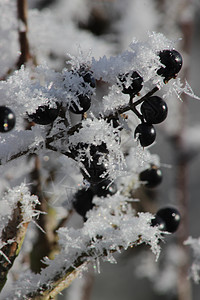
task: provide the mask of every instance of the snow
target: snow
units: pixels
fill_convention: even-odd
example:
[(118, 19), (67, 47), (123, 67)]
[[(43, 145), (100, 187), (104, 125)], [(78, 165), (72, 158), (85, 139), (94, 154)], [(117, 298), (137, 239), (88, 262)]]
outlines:
[(77, 267), (78, 258), (80, 257), (80, 264), (92, 260), (103, 257), (103, 260), (107, 260), (112, 263), (116, 261), (113, 258), (112, 252), (119, 252), (123, 249), (143, 243), (148, 244), (155, 255), (157, 259), (160, 252), (159, 240), (162, 239), (161, 234), (157, 227), (153, 227), (149, 224), (153, 216), (149, 213), (140, 213), (136, 215), (131, 207), (130, 201), (119, 194), (105, 199), (96, 198), (95, 201), (96, 206), (92, 211), (88, 212), (88, 218), (83, 227), (79, 229), (61, 227), (58, 231), (61, 250), (54, 260), (44, 259), (47, 267), (41, 271), (41, 274), (33, 274), (29, 272), (22, 275), (20, 279), (15, 284), (10, 292), (6, 295), (4, 295), (4, 299), (22, 299), (25, 295), (34, 291), (36, 286), (39, 288), (41, 284), (51, 286), (52, 280), (56, 275), (64, 273), (72, 266)]

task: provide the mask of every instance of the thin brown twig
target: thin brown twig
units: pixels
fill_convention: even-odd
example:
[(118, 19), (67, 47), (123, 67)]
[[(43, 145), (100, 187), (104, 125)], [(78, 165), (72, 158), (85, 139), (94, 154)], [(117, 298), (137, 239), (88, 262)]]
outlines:
[(27, 36), (28, 27), (27, 16), (27, 0), (17, 0), (17, 8), (19, 24), (19, 37), (20, 51), (20, 55), (19, 59), (17, 63), (17, 68), (20, 69), (22, 65), (25, 65), (31, 58), (31, 56), (29, 48), (29, 44)]
[(21, 211), (21, 206), (20, 202), (18, 202), (16, 207), (13, 212), (13, 214), (6, 227), (3, 229), (1, 237), (1, 242), (6, 244), (1, 248), (0, 259), (1, 262), (0, 267), (0, 291), (1, 291), (5, 284), (7, 280), (7, 275), (13, 264), (20, 251), (26, 232), (29, 223), (27, 222), (23, 223), (23, 215)]

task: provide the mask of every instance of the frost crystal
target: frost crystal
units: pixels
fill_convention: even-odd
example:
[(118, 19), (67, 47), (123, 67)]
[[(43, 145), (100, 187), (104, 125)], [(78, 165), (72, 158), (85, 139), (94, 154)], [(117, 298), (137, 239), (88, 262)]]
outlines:
[(27, 186), (23, 183), (21, 185), (14, 188), (8, 190), (3, 197), (0, 202), (0, 215), (1, 219), (0, 226), (0, 232), (1, 232), (8, 222), (12, 215), (12, 213), (16, 206), (19, 201), (23, 217), (23, 223), (30, 222), (32, 218), (39, 215), (39, 212), (34, 210), (35, 205), (40, 203), (39, 202), (37, 196), (33, 195), (30, 195), (30, 192)]
[(20, 281), (17, 281), (12, 293), (4, 299), (9, 299), (12, 294), (12, 299), (23, 299), (24, 295), (33, 292), (36, 286), (39, 287), (41, 283), (43, 287), (49, 287), (55, 276), (60, 276), (72, 268), (71, 270), (78, 268), (85, 262), (103, 257), (103, 259), (111, 262), (115, 261), (112, 253), (117, 252), (121, 252), (122, 249), (126, 249), (143, 243), (150, 245), (151, 249), (158, 259), (160, 251), (159, 240), (162, 239), (160, 232), (157, 227), (153, 227), (149, 224), (153, 216), (149, 213), (145, 213), (135, 214), (128, 199), (119, 194), (102, 199), (96, 197), (94, 202), (96, 207), (87, 214), (88, 219), (81, 229), (67, 228), (60, 228), (58, 232), (59, 236), (59, 243), (62, 251), (57, 255), (53, 261), (48, 259), (44, 260), (47, 265), (47, 267), (41, 271), (41, 274), (24, 274)]
[(185, 242), (184, 244), (190, 246), (193, 252), (193, 256), (194, 258), (193, 262), (191, 266), (190, 273), (191, 278), (195, 281), (194, 282), (198, 284), (200, 281), (200, 238), (195, 238), (189, 237)]

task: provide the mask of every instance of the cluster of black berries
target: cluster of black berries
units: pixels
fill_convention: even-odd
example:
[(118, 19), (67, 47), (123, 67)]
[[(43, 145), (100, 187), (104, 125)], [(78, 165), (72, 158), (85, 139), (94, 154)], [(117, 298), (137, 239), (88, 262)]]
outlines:
[(155, 140), (156, 136), (156, 132), (155, 128), (152, 124), (158, 124), (162, 122), (166, 119), (168, 111), (168, 108), (166, 102), (160, 97), (156, 96), (152, 96), (145, 99), (141, 106), (142, 119), (142, 123), (137, 126), (134, 134), (135, 138), (138, 138), (142, 147), (146, 147), (152, 144)]
[[(109, 153), (106, 145), (103, 141), (101, 145), (88, 145), (84, 143), (79, 143), (70, 149), (72, 156), (75, 160), (81, 155), (81, 160), (83, 167), (81, 167), (81, 172), (83, 176), (90, 184), (90, 188), (80, 190), (75, 194), (73, 204), (76, 211), (85, 218), (86, 212), (93, 207), (92, 199), (95, 195), (104, 196), (108, 193), (114, 193), (104, 187), (109, 185), (109, 181), (106, 164), (106, 158)], [(146, 147), (150, 145), (155, 141), (156, 135), (154, 124), (158, 124), (162, 122), (166, 119), (168, 112), (168, 108), (166, 103), (160, 96), (153, 96), (148, 94), (135, 103), (131, 100), (143, 89), (143, 79), (138, 72), (134, 71), (124, 74), (119, 74), (118, 79), (118, 84), (122, 89), (122, 93), (130, 95), (130, 109), (137, 115), (141, 122), (136, 128), (134, 134), (135, 138), (138, 139), (142, 147)], [(83, 114), (88, 111), (91, 105), (91, 98), (95, 84), (95, 80), (91, 71), (82, 65), (79, 70), (73, 71), (71, 75), (80, 76), (81, 80), (80, 82), (81, 90), (87, 90), (87, 92), (75, 92), (76, 100), (70, 101), (69, 110), (75, 114)], [(175, 78), (182, 66), (182, 58), (179, 52), (175, 50), (162, 50), (158, 54), (162, 66), (157, 70), (157, 74), (163, 77), (164, 83), (167, 83), (171, 78)], [(45, 125), (53, 123), (60, 114), (61, 105), (56, 104), (53, 108), (48, 105), (41, 106), (32, 114), (28, 114), (29, 119), (34, 122), (41, 125)], [(153, 188), (162, 182), (162, 173), (160, 169), (153, 164), (150, 168), (140, 173), (139, 178), (147, 188)], [(116, 112), (114, 116), (108, 116), (107, 121), (112, 123), (113, 129), (118, 128), (117, 132), (119, 135), (119, 129), (122, 129)], [(163, 228), (169, 230), (166, 219), (162, 215)], [(158, 214), (153, 222), (157, 224), (160, 215)], [(140, 104), (140, 113), (135, 107)], [(117, 139), (120, 143), (120, 137), (116, 136)], [(101, 188), (103, 183), (104, 189)]]
[[(87, 84), (90, 88), (88, 94), (83, 94), (77, 93), (76, 98), (77, 96), (77, 101), (72, 100), (70, 104), (69, 109), (72, 113), (77, 114), (82, 114), (84, 113), (90, 108), (91, 104), (91, 98), (93, 90), (96, 86), (95, 79), (91, 71), (86, 69), (82, 67), (77, 71), (76, 75), (83, 79), (82, 85), (83, 89)], [(59, 115), (61, 107), (58, 103), (55, 103), (55, 107), (51, 107), (50, 104), (43, 105), (38, 107), (34, 113), (28, 115), (29, 120), (37, 124), (42, 125), (47, 125), (53, 123)]]
[[(134, 111), (140, 119), (141, 123), (136, 128), (134, 134), (135, 138), (138, 139), (142, 147), (146, 147), (150, 145), (155, 141), (156, 135), (156, 131), (153, 124), (158, 124), (162, 122), (166, 119), (168, 112), (168, 108), (166, 103), (161, 97), (157, 96), (153, 96), (147, 97), (147, 96), (143, 98), (143, 102), (140, 109), (141, 113), (137, 112), (136, 107), (139, 104), (135, 104), (133, 112)], [(158, 53), (160, 61), (163, 66), (157, 70), (157, 74), (163, 77), (166, 84), (171, 78), (175, 78), (177, 74), (180, 70), (182, 66), (182, 58), (179, 52), (175, 50), (164, 50)], [(129, 94), (131, 99), (137, 94), (139, 93), (143, 86), (143, 78), (135, 71), (131, 73), (132, 74), (127, 73), (123, 75), (121, 74), (119, 75), (119, 79), (122, 84), (122, 93)]]
[(0, 106), (0, 131), (1, 133), (5, 133), (8, 132), (14, 128), (16, 120), (15, 115), (11, 109), (5, 106)]
[[(141, 106), (141, 113), (140, 118), (142, 122), (135, 130), (135, 137), (138, 137), (141, 145), (145, 147), (153, 143), (156, 137), (156, 132), (154, 126), (151, 124), (157, 124), (163, 122), (167, 116), (168, 109), (164, 100), (157, 96), (150, 96), (152, 97), (145, 98)], [(76, 75), (80, 76), (83, 82), (81, 84), (83, 88), (88, 86), (90, 92), (86, 93), (76, 93), (77, 101), (72, 100), (68, 109), (73, 113), (78, 114), (84, 114), (91, 106), (91, 97), (96, 84), (95, 83), (95, 79), (91, 71), (85, 67), (81, 67), (76, 73)], [(164, 50), (159, 53), (159, 55), (162, 67), (158, 69), (157, 73), (164, 78), (164, 82), (166, 82), (172, 78), (174, 78), (180, 70), (182, 66), (182, 58), (179, 52), (175, 50)], [(129, 94), (132, 99), (137, 93), (139, 93), (143, 86), (143, 79), (138, 72), (134, 71), (129, 73), (119, 75), (119, 80), (122, 86), (122, 93)], [(55, 104), (56, 107), (51, 107), (48, 105), (39, 106), (35, 113), (28, 114), (29, 120), (41, 125), (47, 125), (53, 123), (58, 116), (60, 109), (60, 105)]]
[(116, 185), (113, 183), (108, 179), (104, 179), (104, 180), (96, 184), (91, 185), (89, 188), (84, 188), (80, 190), (78, 190), (73, 199), (73, 206), (77, 213), (82, 216), (84, 221), (86, 221), (87, 220), (86, 215), (87, 212), (94, 207), (93, 199), (96, 194), (99, 197), (105, 197), (108, 195), (112, 195), (116, 193), (117, 191)]

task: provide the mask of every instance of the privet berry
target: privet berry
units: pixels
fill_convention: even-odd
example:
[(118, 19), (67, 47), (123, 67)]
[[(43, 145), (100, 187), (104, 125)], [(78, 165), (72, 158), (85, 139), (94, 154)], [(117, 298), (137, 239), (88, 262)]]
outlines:
[(142, 147), (146, 147), (150, 145), (155, 141), (156, 135), (156, 131), (153, 125), (144, 122), (140, 124), (136, 127), (134, 134), (135, 138), (138, 139)]
[(139, 180), (142, 182), (144, 182), (145, 187), (150, 188), (154, 188), (158, 186), (162, 181), (163, 178), (161, 170), (157, 166), (153, 165), (151, 165), (151, 167), (147, 169), (146, 169), (139, 174)]
[(107, 122), (111, 124), (112, 124), (113, 128), (116, 128), (121, 131), (123, 128), (119, 120), (120, 119), (116, 117), (112, 117), (114, 118), (107, 119)]
[[(172, 207), (166, 207), (161, 209), (156, 213), (154, 221), (152, 219), (152, 224), (153, 226), (158, 225), (160, 228), (160, 226), (163, 228), (160, 230), (166, 231), (171, 233), (175, 232), (178, 228), (180, 223), (181, 217), (179, 212), (176, 208)], [(162, 224), (162, 226), (160, 225)]]
[(58, 104), (55, 108), (53, 107), (48, 106), (50, 105), (42, 105), (37, 108), (35, 113), (29, 114), (28, 113), (29, 120), (33, 122), (40, 125), (47, 125), (53, 123), (57, 117), (58, 117), (60, 108)]
[[(81, 156), (81, 161), (84, 167), (83, 166), (80, 170), (84, 178), (90, 182), (92, 184), (96, 184), (104, 180), (108, 177), (106, 165), (102, 162), (100, 162), (104, 155), (104, 158), (108, 153), (107, 147), (105, 143), (103, 142), (99, 145), (95, 145), (93, 144), (89, 145), (85, 143), (79, 143), (75, 146), (70, 147), (70, 148), (71, 153), (76, 161), (80, 154)], [(88, 148), (89, 150), (89, 156), (85, 154), (86, 150), (88, 153)]]
[(158, 215), (154, 215), (156, 216), (151, 220), (151, 224), (152, 226), (156, 226), (162, 231), (166, 231), (166, 224), (162, 218), (161, 219)]
[(94, 77), (91, 71), (87, 70), (89, 71), (83, 69), (83, 70), (80, 71), (80, 74), (83, 78), (84, 82), (89, 84), (91, 88), (95, 88), (96, 84), (95, 78)]
[(141, 106), (141, 112), (147, 123), (153, 124), (157, 124), (162, 122), (166, 119), (168, 112), (168, 108), (166, 103), (161, 97), (157, 96), (152, 96), (144, 100)]
[(87, 188), (89, 189), (84, 188), (80, 190), (74, 195), (73, 206), (77, 213), (83, 217), (85, 221), (85, 216), (88, 211), (93, 208), (94, 204), (92, 202), (94, 194), (92, 190), (93, 189)]
[(171, 78), (175, 78), (177, 74), (178, 74), (182, 67), (183, 62), (181, 54), (178, 51), (174, 50), (163, 50), (158, 54), (160, 58), (160, 61), (164, 66), (158, 69), (157, 73), (163, 77), (164, 77), (164, 81), (168, 82)]
[(116, 183), (110, 183), (112, 182), (108, 179), (106, 179), (94, 186), (94, 193), (99, 197), (106, 197), (108, 195), (112, 195), (116, 193), (117, 192), (117, 188), (115, 184)]
[[(120, 82), (121, 80), (122, 86), (122, 93), (131, 95), (135, 95), (142, 89), (143, 85), (143, 78), (137, 73), (139, 72), (133, 71), (132, 74), (128, 73), (124, 74), (120, 74), (119, 77)], [(130, 81), (130, 85), (128, 84)]]
[(77, 96), (77, 100), (78, 104), (75, 103), (75, 101), (71, 101), (69, 108), (70, 111), (75, 114), (82, 114), (84, 113), (90, 108), (91, 104), (91, 98), (87, 95), (85, 95), (81, 94)]
[(15, 115), (11, 109), (5, 106), (0, 106), (0, 132), (5, 133), (13, 129), (15, 125), (16, 120)]

